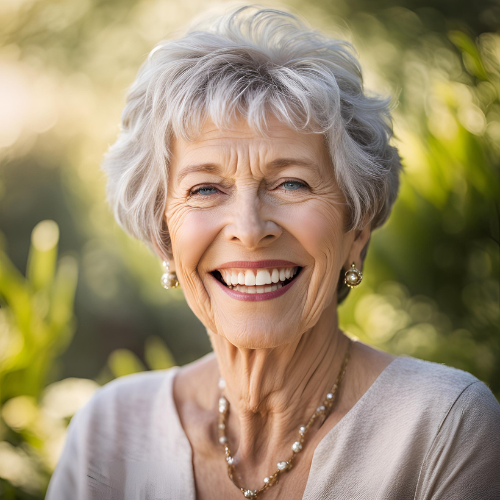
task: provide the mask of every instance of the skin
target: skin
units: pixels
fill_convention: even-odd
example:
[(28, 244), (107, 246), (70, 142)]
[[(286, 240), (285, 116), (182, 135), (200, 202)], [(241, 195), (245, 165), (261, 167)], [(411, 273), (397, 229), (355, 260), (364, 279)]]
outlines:
[[(172, 244), (172, 255), (163, 255), (155, 244), (159, 257), (168, 261), (177, 274), (189, 306), (206, 327), (214, 352), (180, 370), (174, 381), (174, 397), (183, 427), (191, 444), (198, 499), (242, 499), (242, 494), (228, 479), (223, 450), (218, 441), (218, 377), (226, 379), (225, 395), (231, 406), (226, 430), (239, 484), (252, 489), (261, 488), (264, 478), (276, 471), (276, 462), (289, 458), (292, 443), (297, 439), (299, 426), (305, 423), (333, 386), (346, 352), (348, 339), (338, 326), (336, 285), (343, 267), (347, 270), (353, 262), (361, 269), (360, 255), (370, 236), (369, 223), (363, 229), (346, 232), (347, 208), (345, 199), (337, 184), (333, 167), (321, 135), (296, 132), (270, 116), (268, 138), (255, 133), (242, 118), (235, 119), (230, 130), (221, 130), (208, 120), (195, 141), (186, 141), (177, 137), (173, 142), (165, 216)], [(325, 422), (312, 428), (292, 470), (264, 494), (264, 498), (302, 498), (315, 448), (328, 431), (350, 410), (394, 357), (355, 340), (334, 409)], [(303, 267), (294, 284), (285, 294), (271, 300), (246, 302), (229, 297), (209, 273), (229, 261), (254, 261), (281, 258)], [(209, 163), (210, 170), (188, 172), (192, 167)]]

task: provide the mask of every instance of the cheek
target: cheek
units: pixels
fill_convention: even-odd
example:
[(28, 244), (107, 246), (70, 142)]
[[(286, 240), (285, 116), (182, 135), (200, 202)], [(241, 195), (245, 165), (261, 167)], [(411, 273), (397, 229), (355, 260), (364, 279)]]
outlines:
[(304, 248), (315, 260), (315, 265), (325, 270), (325, 267), (336, 267), (337, 261), (342, 260), (344, 252), (343, 246), (345, 242), (343, 230), (343, 208), (331, 202), (323, 201), (313, 201), (293, 209), (293, 213), (289, 214), (289, 220), (293, 220), (293, 225), (290, 230)]
[(301, 295), (303, 299), (302, 307), (297, 308), (301, 315), (300, 324), (304, 330), (316, 324), (324, 310), (329, 307), (334, 299), (337, 288), (338, 276), (348, 244), (348, 240), (343, 231), (343, 206), (336, 201), (326, 197), (287, 207), (287, 212), (281, 212), (281, 223), (292, 236), (297, 243), (309, 257), (308, 261), (309, 267), (304, 284), (306, 288), (305, 294), (303, 288), (296, 288), (293, 293)]
[(204, 325), (214, 332), (216, 328), (211, 311), (211, 305), (209, 296), (198, 271), (198, 265), (220, 231), (220, 217), (218, 218), (212, 213), (207, 211), (188, 209), (183, 209), (170, 214), (167, 220), (174, 253), (176, 272), (181, 283), (185, 299), (193, 312)]
[(203, 254), (214, 240), (220, 230), (217, 215), (210, 211), (196, 210), (189, 210), (180, 217), (173, 216), (169, 221), (169, 229), (172, 242), (172, 246), (176, 254), (176, 264), (186, 273), (193, 273), (196, 269)]

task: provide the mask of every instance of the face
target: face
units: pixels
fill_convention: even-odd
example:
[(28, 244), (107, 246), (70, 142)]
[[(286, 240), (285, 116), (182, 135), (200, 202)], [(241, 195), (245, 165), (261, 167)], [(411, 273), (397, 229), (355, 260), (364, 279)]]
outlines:
[(344, 233), (347, 210), (344, 197), (336, 182), (333, 168), (321, 135), (299, 133), (271, 117), (267, 139), (253, 132), (244, 119), (236, 120), (229, 131), (222, 131), (208, 120), (197, 139), (189, 142), (179, 139), (173, 140), (166, 210), (165, 214), (172, 245), (173, 263), (188, 304), (209, 331), (224, 337), (238, 348), (272, 348), (295, 340), (315, 324), (325, 309), (337, 300), (336, 288), (342, 266), (348, 268), (357, 255), (355, 231)]

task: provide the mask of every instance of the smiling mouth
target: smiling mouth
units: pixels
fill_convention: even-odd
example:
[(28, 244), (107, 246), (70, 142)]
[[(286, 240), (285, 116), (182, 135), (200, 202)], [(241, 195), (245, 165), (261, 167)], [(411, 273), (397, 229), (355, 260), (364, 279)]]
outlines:
[(268, 293), (279, 289), (295, 280), (302, 270), (299, 265), (294, 267), (265, 268), (263, 269), (231, 269), (215, 270), (210, 273), (223, 285), (228, 288), (243, 293), (251, 294)]

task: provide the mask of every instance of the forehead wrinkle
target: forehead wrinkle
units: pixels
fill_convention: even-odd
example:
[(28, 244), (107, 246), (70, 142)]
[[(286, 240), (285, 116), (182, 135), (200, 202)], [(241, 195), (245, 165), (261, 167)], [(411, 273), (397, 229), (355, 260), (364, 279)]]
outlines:
[[(272, 130), (276, 134), (272, 137), (266, 137), (255, 135), (252, 131), (245, 128), (231, 131), (223, 131), (213, 126), (208, 127), (194, 140), (188, 141), (180, 140), (176, 145), (184, 149), (181, 162), (190, 165), (181, 169), (177, 177), (179, 182), (192, 172), (202, 172), (229, 177), (240, 176), (244, 178), (249, 177), (262, 178), (290, 166), (298, 166), (314, 170), (317, 175), (320, 171), (323, 158), (318, 158), (310, 143), (298, 144), (303, 143), (287, 135), (286, 129)], [(202, 161), (198, 161), (201, 155)]]
[[(263, 159), (270, 149), (261, 147), (253, 141), (237, 142), (233, 141), (229, 142), (224, 141), (211, 145), (191, 145), (185, 153), (182, 158), (180, 170), (176, 177), (179, 183), (188, 175), (195, 172), (204, 172), (223, 176), (232, 177), (249, 174), (250, 177), (255, 176), (259, 172), (257, 176), (261, 177)], [(200, 150), (208, 148), (208, 152), (201, 152), (205, 161), (198, 161)], [(182, 163), (188, 165), (183, 167)]]
[(280, 157), (267, 161), (265, 157), (271, 152), (267, 149), (258, 148), (255, 150), (252, 148), (237, 148), (228, 146), (219, 149), (216, 153), (220, 161), (204, 161), (191, 164), (181, 169), (177, 177), (179, 182), (191, 173), (198, 172), (204, 172), (216, 175), (228, 174), (233, 176), (242, 171), (247, 172), (255, 176), (258, 171), (259, 176), (263, 176), (277, 172), (291, 166), (305, 167), (313, 170), (318, 174), (319, 167), (317, 161), (314, 159), (302, 156), (292, 156)]
[[(267, 172), (273, 173), (291, 166), (297, 166), (312, 169), (318, 174), (318, 168), (315, 162), (293, 158), (277, 158), (265, 164), (263, 169), (259, 167), (259, 170), (264, 177)], [(204, 172), (216, 175), (221, 175), (223, 170), (219, 164), (210, 162), (190, 165), (182, 169), (178, 176), (178, 182), (180, 182), (188, 175), (192, 173)], [(251, 164), (250, 166), (250, 176), (255, 176)], [(236, 166), (236, 171), (239, 169)], [(235, 159), (237, 165), (237, 159)]]

